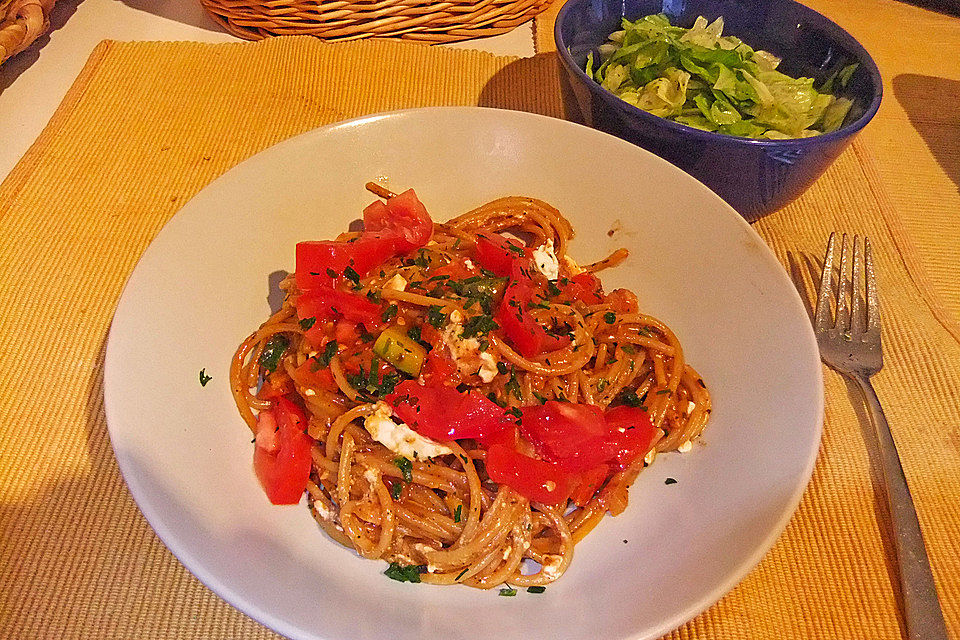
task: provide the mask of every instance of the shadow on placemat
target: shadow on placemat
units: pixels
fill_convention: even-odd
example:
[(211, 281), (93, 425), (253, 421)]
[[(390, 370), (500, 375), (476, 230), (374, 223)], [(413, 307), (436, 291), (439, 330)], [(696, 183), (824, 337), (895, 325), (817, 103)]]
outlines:
[[(563, 106), (560, 100), (559, 75), (559, 60), (554, 52), (538, 54), (530, 58), (522, 58), (508, 64), (494, 74), (482, 89), (477, 102), (478, 106), (499, 108), (538, 113), (560, 118), (564, 117)], [(538, 78), (543, 84), (533, 81)]]
[(960, 112), (956, 111), (960, 103), (960, 81), (918, 74), (900, 74), (893, 79), (894, 95), (906, 112), (912, 125), (918, 132), (948, 177), (960, 188)]

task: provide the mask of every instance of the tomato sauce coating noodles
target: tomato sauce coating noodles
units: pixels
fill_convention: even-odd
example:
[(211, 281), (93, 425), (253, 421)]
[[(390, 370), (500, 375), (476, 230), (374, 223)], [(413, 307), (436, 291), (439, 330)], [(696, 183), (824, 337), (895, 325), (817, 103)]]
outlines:
[(240, 413), (255, 435), (254, 468), (271, 502), (296, 504), (306, 491), (310, 512), (330, 537), (365, 557), (392, 563), (386, 574), (399, 580), (489, 588), (500, 585), (543, 586), (559, 578), (570, 565), (575, 545), (608, 513), (618, 515), (626, 508), (630, 484), (658, 452), (688, 449), (704, 428), (712, 407), (704, 381), (686, 361), (678, 338), (660, 321), (640, 311), (636, 295), (622, 288), (605, 294), (595, 272), (618, 265), (628, 254), (622, 249), (594, 264), (580, 266), (567, 253), (575, 231), (561, 213), (544, 202), (528, 197), (503, 197), (444, 223), (434, 223), (412, 190), (396, 195), (372, 184), (367, 187), (382, 197), (364, 210), (364, 231), (343, 233), (335, 240), (298, 243), (296, 272), (280, 283), (286, 295), (281, 308), (239, 346), (231, 365), (231, 387)]

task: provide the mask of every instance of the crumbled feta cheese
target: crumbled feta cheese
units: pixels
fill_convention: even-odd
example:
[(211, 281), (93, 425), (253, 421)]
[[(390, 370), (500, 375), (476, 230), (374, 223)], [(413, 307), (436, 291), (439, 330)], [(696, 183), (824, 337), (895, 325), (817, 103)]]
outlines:
[(469, 259), (465, 259), (464, 261), (464, 265), (467, 269), (471, 270), (474, 269), (474, 263)]
[(656, 458), (657, 452), (655, 448), (647, 453), (644, 458), (644, 462), (648, 465), (652, 464)]
[(321, 500), (314, 500), (313, 504), (314, 508), (320, 517), (324, 520), (329, 521), (333, 519), (333, 514)]
[(379, 480), (379, 473), (377, 469), (373, 467), (368, 467), (364, 472), (364, 477), (372, 484), (370, 485), (376, 484)]
[(559, 262), (556, 254), (555, 256), (553, 239), (549, 239), (545, 244), (533, 250), (532, 254), (538, 270), (546, 276), (550, 280), (555, 280), (559, 278)]
[(408, 283), (398, 272), (389, 280), (383, 285), (384, 289), (389, 289), (399, 291), (404, 291)]
[(316, 392), (312, 389), (307, 388), (302, 393), (306, 396), (315, 396)]
[(480, 350), (480, 343), (478, 339), (474, 338), (463, 339), (462, 315), (455, 309), (451, 314), (451, 322), (446, 326), (442, 335), (453, 359), (457, 364), (460, 373), (467, 376), (477, 374), (483, 382), (488, 383), (493, 380), (497, 373), (496, 361), (492, 354)]
[(392, 418), (392, 408), (384, 402), (379, 402), (376, 407), (375, 412), (365, 419), (364, 426), (373, 438), (395, 453), (411, 460), (432, 458), (438, 456), (452, 453), (451, 449), (429, 438), (420, 435), (404, 423), (396, 423)]
[(688, 440), (678, 446), (678, 452), (682, 453), (686, 453), (692, 450), (692, 441)]
[(696, 406), (695, 402), (689, 401), (688, 400), (688, 404), (686, 413), (688, 414), (692, 413)]
[(551, 579), (556, 579), (560, 576), (559, 568), (563, 561), (563, 557), (559, 555), (549, 554), (544, 555), (544, 562), (542, 565), (542, 570), (543, 574)]

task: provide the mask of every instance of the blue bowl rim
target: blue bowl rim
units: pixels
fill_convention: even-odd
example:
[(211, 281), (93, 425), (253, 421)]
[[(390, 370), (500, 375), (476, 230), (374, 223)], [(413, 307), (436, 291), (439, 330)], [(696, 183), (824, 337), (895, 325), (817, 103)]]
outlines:
[(782, 4), (793, 5), (814, 20), (823, 23), (835, 39), (846, 39), (850, 49), (860, 57), (877, 91), (870, 103), (859, 118), (831, 132), (806, 138), (766, 139), (747, 138), (703, 130), (657, 116), (629, 104), (602, 87), (586, 74), (573, 60), (561, 35), (561, 27), (574, 5), (592, 0), (568, 0), (558, 13), (554, 27), (554, 40), (556, 48), (566, 67), (572, 70), (593, 94), (610, 105), (653, 125), (663, 127), (667, 130), (708, 142), (718, 142), (737, 143), (760, 147), (806, 146), (818, 143), (827, 144), (832, 141), (839, 141), (859, 131), (876, 115), (882, 99), (883, 83), (879, 69), (869, 52), (851, 35), (839, 25), (824, 15), (794, 0), (779, 0)]

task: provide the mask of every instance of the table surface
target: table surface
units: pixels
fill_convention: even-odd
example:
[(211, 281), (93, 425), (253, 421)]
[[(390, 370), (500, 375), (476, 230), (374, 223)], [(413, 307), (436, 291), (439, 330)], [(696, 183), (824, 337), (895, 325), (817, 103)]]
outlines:
[[(0, 146), (0, 181), (6, 177), (46, 125), (98, 42), (105, 39), (128, 41), (173, 41), (228, 42), (241, 40), (229, 34), (208, 16), (196, 0), (58, 0), (51, 16), (51, 30), (23, 52), (0, 65), (0, 123), (4, 138)], [(509, 33), (480, 40), (444, 45), (465, 48), (475, 48), (501, 55), (531, 56), (534, 52), (531, 22)]]

